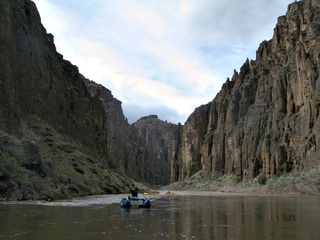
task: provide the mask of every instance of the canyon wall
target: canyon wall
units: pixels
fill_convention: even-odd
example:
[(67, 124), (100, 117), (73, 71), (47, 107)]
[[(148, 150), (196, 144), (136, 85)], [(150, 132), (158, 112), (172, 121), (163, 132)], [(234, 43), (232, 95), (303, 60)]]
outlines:
[(177, 127), (177, 125), (158, 119), (158, 115), (152, 115), (143, 117), (133, 124), (133, 125), (138, 131), (139, 136), (144, 139), (144, 147), (147, 152), (146, 162), (148, 167), (147, 171), (145, 175), (149, 177), (147, 182), (155, 184), (160, 184), (165, 185), (169, 184), (171, 171), (170, 170), (171, 162), (172, 142), (173, 134)]
[(262, 42), (256, 53), (256, 61), (247, 60), (240, 69), (240, 72), (235, 71), (233, 77), (227, 80), (213, 101), (199, 107), (190, 115), (185, 124), (178, 129), (174, 136), (171, 171), (171, 182), (182, 181), (201, 170), (203, 179), (213, 179), (224, 174), (235, 173), (237, 181), (245, 179), (251, 179), (263, 172), (268, 177), (277, 176), (309, 166), (319, 164), (320, 148), (319, 144), (320, 136), (320, 121), (319, 116), (320, 94), (320, 2), (315, 0), (306, 0), (299, 2), (295, 2), (289, 5), (286, 15), (279, 17), (271, 40)]
[(61, 54), (57, 53), (51, 34), (47, 34), (41, 23), (40, 17), (35, 5), (32, 1), (16, 0), (5, 0), (1, 2), (0, 23), (1, 35), (0, 50), (1, 54), (0, 65), (1, 83), (0, 106), (0, 129), (19, 136), (21, 135), (21, 120), (35, 114), (40, 118), (47, 122), (61, 133), (94, 150), (97, 154), (106, 155), (106, 147), (107, 135), (103, 107), (99, 100), (90, 96), (76, 66), (65, 60)]
[(99, 98), (90, 94), (77, 67), (68, 62), (56, 51), (53, 36), (47, 33), (41, 22), (39, 14), (34, 3), (28, 0), (2, 0), (0, 10), (0, 50), (1, 54), (0, 63), (0, 199), (18, 200), (35, 199), (42, 199), (47, 200), (93, 194), (125, 192), (131, 181), (111, 169), (107, 161), (108, 152), (107, 145), (108, 136), (107, 121), (103, 104)]
[(131, 125), (127, 121), (123, 113), (121, 102), (113, 97), (111, 92), (103, 86), (87, 80), (85, 81), (92, 96), (97, 96), (103, 103), (107, 118), (107, 134), (108, 164), (117, 171), (135, 180), (155, 185), (164, 185), (168, 184), (170, 180), (171, 150), (171, 144), (172, 134), (177, 125), (160, 120), (156, 115), (152, 115), (143, 117)]

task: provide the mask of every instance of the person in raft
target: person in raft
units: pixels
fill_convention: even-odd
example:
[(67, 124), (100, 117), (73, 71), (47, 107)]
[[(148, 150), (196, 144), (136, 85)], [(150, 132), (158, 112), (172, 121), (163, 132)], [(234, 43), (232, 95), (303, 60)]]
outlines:
[(138, 195), (138, 188), (136, 186), (132, 186), (130, 189), (131, 195), (133, 197), (137, 197)]

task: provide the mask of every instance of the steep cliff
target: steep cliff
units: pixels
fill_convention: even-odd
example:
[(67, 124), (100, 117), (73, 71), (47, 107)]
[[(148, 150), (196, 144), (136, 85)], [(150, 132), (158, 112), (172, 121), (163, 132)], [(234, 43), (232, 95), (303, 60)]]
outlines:
[(103, 103), (107, 118), (107, 135), (108, 163), (112, 168), (125, 175), (138, 181), (156, 185), (164, 185), (168, 184), (170, 180), (171, 150), (171, 144), (172, 134), (177, 125), (161, 121), (157, 116), (153, 115), (147, 117), (143, 117), (131, 125), (127, 121), (122, 111), (121, 102), (113, 97), (110, 91), (103, 86), (88, 80), (85, 80), (87, 87), (92, 96), (98, 97)]
[(1, 54), (0, 63), (0, 198), (17, 199), (49, 199), (96, 193), (123, 192), (127, 184), (125, 179), (110, 170), (107, 161), (107, 122), (103, 105), (98, 97), (91, 97), (81, 76), (76, 66), (67, 61), (56, 51), (52, 35), (48, 34), (42, 25), (39, 14), (34, 3), (29, 0), (2, 0), (0, 10), (0, 50)]
[(320, 5), (319, 0), (305, 0), (290, 4), (286, 15), (279, 17), (272, 39), (261, 43), (257, 52), (255, 61), (246, 61), (241, 68), (239, 73), (235, 71), (232, 80), (228, 79), (213, 101), (196, 109), (189, 117), (184, 126), (180, 126), (175, 135), (172, 155), (171, 176), (171, 181), (185, 180), (202, 169), (202, 177), (206, 179), (212, 179), (228, 173), (234, 173), (238, 182), (244, 179), (251, 179), (263, 172), (268, 178), (307, 167), (316, 165), (320, 163), (320, 121), (319, 117), (320, 97)]

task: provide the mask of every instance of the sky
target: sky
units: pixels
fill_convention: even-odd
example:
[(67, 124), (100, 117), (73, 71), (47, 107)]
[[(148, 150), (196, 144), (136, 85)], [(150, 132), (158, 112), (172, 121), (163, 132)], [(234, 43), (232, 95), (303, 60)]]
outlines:
[(256, 60), (256, 51), (263, 40), (270, 40), (279, 16), (286, 14), (287, 7), (294, 0), (160, 0), (34, 0), (40, 14), (41, 20), (48, 33), (53, 34), (57, 51), (63, 55), (65, 59), (78, 66), (80, 73), (89, 79), (111, 90), (114, 97), (121, 101), (124, 114), (130, 124), (136, 121), (141, 117), (156, 114), (161, 119), (175, 124), (179, 123), (184, 124), (188, 117), (196, 108), (213, 100), (228, 77), (232, 77), (234, 70), (238, 71), (247, 58), (251, 60)]

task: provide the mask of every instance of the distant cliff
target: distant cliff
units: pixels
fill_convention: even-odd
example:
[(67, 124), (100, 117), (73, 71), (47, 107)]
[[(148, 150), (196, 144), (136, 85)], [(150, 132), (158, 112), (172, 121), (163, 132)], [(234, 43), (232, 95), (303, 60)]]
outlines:
[(212, 179), (228, 173), (235, 173), (237, 181), (245, 179), (251, 179), (262, 173), (269, 178), (307, 167), (316, 165), (320, 163), (320, 120), (319, 116), (320, 96), (320, 2), (316, 0), (307, 0), (293, 3), (288, 7), (287, 15), (279, 17), (272, 39), (261, 43), (257, 52), (255, 61), (246, 61), (241, 68), (239, 73), (235, 71), (232, 79), (228, 79), (213, 101), (199, 107), (191, 114), (185, 124), (176, 131), (173, 146), (171, 172), (171, 182), (180, 181), (187, 179), (198, 171), (202, 170), (202, 177), (206, 179)]
[(164, 185), (168, 184), (170, 180), (171, 152), (171, 146), (172, 134), (177, 126), (173, 124), (162, 121), (155, 115), (143, 117), (131, 125), (127, 121), (122, 111), (121, 102), (113, 97), (111, 92), (102, 85), (86, 80), (87, 87), (92, 95), (98, 97), (103, 103), (107, 118), (107, 143), (108, 155), (107, 153), (108, 164), (114, 169), (133, 179), (155, 185)]
[(165, 185), (169, 183), (170, 179), (171, 169), (170, 170), (171, 163), (172, 141), (174, 131), (177, 129), (177, 125), (160, 120), (156, 115), (152, 115), (143, 117), (133, 124), (138, 131), (139, 136), (144, 139), (144, 145), (148, 152), (147, 159), (148, 159), (147, 164), (148, 168), (146, 174), (148, 182), (155, 184), (160, 184)]

